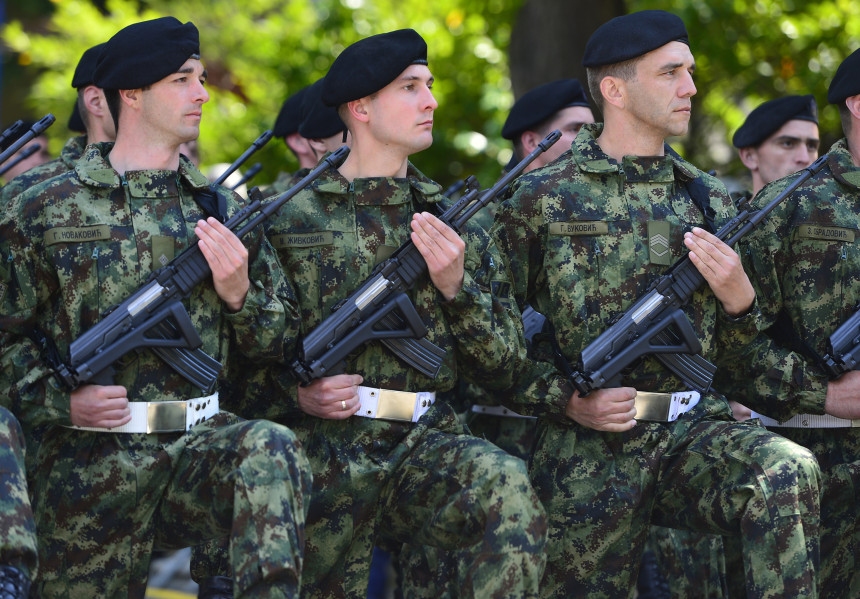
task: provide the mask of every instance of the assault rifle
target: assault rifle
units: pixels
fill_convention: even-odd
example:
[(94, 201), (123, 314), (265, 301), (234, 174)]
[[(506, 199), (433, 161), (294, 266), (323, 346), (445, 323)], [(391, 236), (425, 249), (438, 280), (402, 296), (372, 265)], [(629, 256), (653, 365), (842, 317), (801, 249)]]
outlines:
[[(300, 345), (299, 357), (293, 361), (290, 368), (295, 377), (305, 384), (322, 377), (338, 373), (342, 369), (345, 358), (358, 347), (373, 340), (378, 340), (402, 360), (425, 375), (432, 378), (438, 373), (446, 352), (426, 339), (427, 330), (406, 292), (427, 269), (426, 262), (412, 241), (408, 240), (387, 259), (375, 267), (369, 278), (345, 299), (335, 306), (332, 313), (304, 337)], [(438, 218), (459, 233), (464, 225), (473, 215), (493, 201), (529, 164), (558, 140), (562, 134), (556, 130), (546, 136), (539, 146), (490, 188), (482, 192), (476, 188), (464, 195)]]
[(20, 132), (21, 125), (17, 124), (21, 121), (14, 124), (2, 134), (5, 140), (4, 143), (16, 136), (15, 140), (8, 145), (0, 154), (0, 164), (6, 161), (22, 147), (41, 134), (54, 123), (55, 119), (54, 115), (49, 113), (22, 133)]
[(273, 136), (272, 130), (266, 130), (253, 142), (251, 146), (224, 171), (213, 183), (215, 185), (220, 185), (250, 157), (254, 153), (268, 143)]
[(4, 150), (26, 132), (27, 128), (23, 120), (17, 120), (0, 134), (0, 151)]
[[(89, 383), (104, 385), (112, 384), (115, 361), (131, 351), (148, 347), (177, 372), (199, 388), (209, 393), (214, 387), (221, 364), (200, 349), (202, 343), (181, 300), (189, 296), (193, 288), (211, 276), (209, 266), (196, 241), (165, 266), (158, 269), (139, 290), (113, 309), (99, 322), (70, 344), (68, 364), (49, 360), (58, 379), (70, 390)], [(345, 146), (332, 153), (299, 182), (274, 200), (263, 205), (259, 196), (224, 223), (240, 239), (249, 233), (329, 168), (335, 168), (343, 162), (350, 150)]]
[(858, 369), (858, 361), (860, 357), (860, 304), (852, 315), (832, 333), (828, 340), (828, 353), (821, 359), (821, 363), (829, 379), (834, 381), (848, 371)]
[[(644, 355), (653, 354), (667, 367), (695, 390), (703, 393), (709, 390), (716, 368), (700, 355), (701, 344), (681, 308), (689, 302), (693, 294), (706, 281), (686, 254), (650, 285), (646, 293), (635, 302), (627, 311), (616, 318), (611, 326), (587, 346), (582, 352), (578, 371), (568, 367), (568, 379), (583, 397), (596, 388), (619, 386), (622, 371)], [(764, 219), (766, 215), (790, 195), (802, 184), (825, 166), (827, 159), (825, 154), (804, 170), (787, 188), (760, 210), (753, 210), (748, 200), (740, 206), (738, 214), (714, 235), (731, 247)]]
[(28, 146), (21, 151), (16, 157), (0, 167), (0, 176), (4, 175), (8, 171), (21, 162), (25, 160), (35, 153), (41, 150), (41, 144), (35, 143)]

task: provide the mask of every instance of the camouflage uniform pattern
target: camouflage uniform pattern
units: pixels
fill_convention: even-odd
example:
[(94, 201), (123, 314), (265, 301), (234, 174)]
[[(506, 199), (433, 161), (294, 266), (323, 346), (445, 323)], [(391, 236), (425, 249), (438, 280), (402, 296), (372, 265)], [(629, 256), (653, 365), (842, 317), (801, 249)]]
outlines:
[[(344, 371), (362, 375), (367, 386), (406, 391), (437, 391), (437, 401), (417, 424), (353, 417), (342, 421), (296, 415), (295, 383), (284, 375), (287, 392), (280, 406), (307, 451), (314, 476), (314, 490), (308, 522), (303, 597), (366, 597), (370, 559), (375, 540), (394, 546), (407, 542), (453, 549), (468, 548), (471, 553), (464, 595), (475, 597), (534, 597), (544, 567), (545, 515), (529, 484), (523, 463), (469, 434), (443, 396), (453, 389), (460, 375), (488, 387), (510, 385), (519, 329), (500, 300), (506, 298), (507, 282), (497, 253), (482, 230), (470, 230), (465, 236), (467, 246), (464, 283), (460, 294), (446, 302), (425, 275), (409, 294), (428, 330), (428, 340), (449, 351), (437, 377), (431, 380), (394, 357), (381, 344), (371, 343), (350, 357)], [(373, 267), (409, 239), (409, 223), (415, 211), (428, 210), (441, 198), (440, 188), (410, 165), (407, 177), (346, 180), (336, 172), (327, 173), (285, 206), (267, 231), (298, 296), (303, 334), (315, 327), (334, 305), (369, 276)], [(271, 416), (271, 407), (260, 408)]]
[[(706, 393), (697, 406), (673, 423), (640, 422), (626, 433), (605, 433), (583, 427), (564, 417), (564, 408), (573, 390), (550, 362), (534, 362), (513, 393), (515, 411), (539, 415), (538, 436), (529, 466), (532, 482), (547, 511), (549, 523), (547, 572), (542, 585), (543, 597), (631, 597), (650, 523), (742, 537), (749, 597), (816, 596), (820, 472), (812, 453), (752, 423), (733, 422), (727, 401), (717, 393)], [(551, 165), (520, 177), (513, 185), (512, 196), (500, 206), (492, 233), (508, 263), (514, 295), (519, 306), (529, 303), (553, 322), (562, 353), (574, 365), (583, 347), (608, 327), (613, 317), (627, 308), (667, 266), (650, 264), (648, 220), (669, 223), (669, 244), (654, 244), (652, 253), (670, 249), (675, 260), (683, 252), (682, 234), (701, 221), (701, 213), (682, 190), (681, 182), (700, 176), (709, 182), (711, 203), (718, 223), (727, 221), (733, 207), (722, 185), (682, 160), (669, 157), (625, 157), (621, 165), (605, 155), (596, 143), (603, 124), (583, 126), (571, 149)], [(736, 320), (726, 315), (708, 287), (697, 290), (685, 312), (703, 346), (704, 356), (719, 364), (722, 347), (748, 342), (757, 332), (756, 310)], [(679, 391), (685, 385), (648, 356), (623, 377), (622, 384), (646, 391)]]
[[(237, 597), (295, 597), (300, 580), (304, 519), (312, 477), (289, 429), (267, 422), (242, 422), (225, 411), (186, 434), (113, 434), (69, 429), (69, 393), (59, 387), (25, 333), (36, 325), (56, 342), (60, 356), (67, 356), (69, 342), (98, 321), (101, 314), (136, 290), (161, 263), (190, 245), (196, 221), (203, 216), (190, 191), (209, 187), (208, 180), (183, 157), (178, 171), (131, 171), (120, 177), (105, 160), (112, 144), (91, 145), (73, 172), (56, 177), (16, 197), (0, 226), (0, 232), (14, 260), (0, 311), (0, 330), (19, 348), (3, 366), (22, 374), (10, 390), (12, 405), (24, 425), (40, 438), (29, 482), (38, 534), (40, 569), (36, 590), (43, 597), (144, 597), (150, 551), (198, 544), (214, 537), (229, 536)], [(224, 362), (236, 348), (263, 361), (280, 359), (297, 326), (292, 294), (271, 247), (258, 232), (249, 263), (251, 286), (241, 311), (227, 314), (211, 283), (200, 284), (184, 303), (208, 354)], [(202, 395), (149, 351), (128, 355), (117, 363), (116, 384), (123, 385), (132, 401), (181, 400)], [(231, 213), (239, 209), (232, 192), (227, 199)]]
[(6, 408), (0, 407), (0, 565), (13, 566), (28, 574), (31, 579), (36, 575), (37, 558), (36, 535), (34, 520), (27, 489), (24, 458), (24, 440), (20, 425), (14, 417)]
[(87, 140), (86, 134), (68, 139), (61, 151), (60, 157), (37, 166), (17, 176), (0, 189), (0, 206), (7, 206), (16, 195), (35, 185), (53, 177), (69, 171), (73, 169), (78, 159), (83, 155)]
[[(845, 138), (832, 145), (826, 167), (774, 210), (763, 226), (742, 241), (741, 253), (748, 265), (766, 325), (773, 323), (782, 309), (798, 338), (822, 357), (827, 353), (827, 338), (853, 313), (860, 300), (860, 242), (856, 238), (860, 223), (860, 169), (854, 166)], [(801, 429), (781, 427), (772, 429), (810, 449), (818, 459), (823, 475), (821, 506), (821, 595), (827, 597), (857, 597), (860, 593), (860, 576), (855, 559), (860, 543), (855, 500), (860, 489), (860, 428)], [(754, 410), (783, 422), (796, 414), (823, 414), (828, 380), (812, 358), (781, 346), (762, 335), (738, 359), (742, 368), (726, 373), (720, 384), (746, 392), (744, 402)], [(755, 199), (756, 206), (763, 206), (796, 178), (795, 174), (766, 186)]]

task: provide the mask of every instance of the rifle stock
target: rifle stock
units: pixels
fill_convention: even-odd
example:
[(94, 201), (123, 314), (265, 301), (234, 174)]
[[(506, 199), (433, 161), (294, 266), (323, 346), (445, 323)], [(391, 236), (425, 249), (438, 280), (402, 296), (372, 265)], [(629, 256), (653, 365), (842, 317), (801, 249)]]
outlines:
[[(654, 282), (646, 293), (640, 298), (607, 329), (586, 347), (581, 353), (579, 369), (568, 373), (568, 379), (583, 397), (595, 389), (618, 385), (623, 370), (645, 355), (652, 354), (695, 390), (703, 393), (709, 390), (716, 368), (700, 355), (701, 345), (681, 308), (689, 302), (693, 294), (705, 281), (691, 261), (688, 252)], [(739, 213), (714, 235), (731, 247), (752, 229), (802, 184), (825, 166), (827, 159), (825, 154), (804, 170), (791, 184), (760, 210), (753, 210), (748, 204), (742, 207)]]
[(822, 365), (829, 379), (834, 381), (848, 371), (858, 369), (858, 362), (860, 362), (860, 306), (856, 306), (854, 313), (832, 333), (828, 340), (828, 352), (821, 360)]
[[(153, 273), (147, 283), (111, 311), (100, 321), (71, 343), (68, 362), (51, 364), (63, 385), (72, 390), (84, 384), (112, 384), (113, 363), (131, 351), (148, 347), (178, 373), (203, 390), (211, 393), (222, 365), (199, 349), (202, 343), (181, 300), (189, 295), (195, 286), (211, 277), (211, 271), (196, 241), (170, 262)], [(263, 205), (261, 199), (257, 198), (225, 222), (225, 226), (241, 239), (329, 168), (338, 166), (350, 151), (345, 146), (331, 154), (298, 183), (274, 200)]]
[[(394, 354), (409, 365), (431, 378), (435, 377), (441, 367), (446, 352), (425, 338), (427, 331), (414, 306), (405, 293), (427, 269), (426, 262), (410, 239), (399, 247), (388, 259), (376, 266), (368, 279), (334, 308), (333, 312), (304, 337), (300, 345), (299, 355), (290, 365), (293, 375), (305, 385), (313, 380), (340, 372), (346, 357), (357, 348), (373, 340), (379, 340)], [(446, 210), (439, 218), (458, 233), (473, 215), (492, 201), (541, 154), (561, 137), (560, 131), (556, 130), (547, 135), (537, 148), (487, 190), (472, 189)]]

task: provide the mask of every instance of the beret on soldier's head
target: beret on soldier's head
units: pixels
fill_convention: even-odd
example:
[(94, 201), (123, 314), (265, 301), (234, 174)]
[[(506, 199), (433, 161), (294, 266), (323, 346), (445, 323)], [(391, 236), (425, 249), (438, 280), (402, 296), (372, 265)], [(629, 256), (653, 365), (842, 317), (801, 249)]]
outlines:
[(192, 55), (199, 56), (199, 36), (197, 28), (190, 22), (183, 24), (174, 17), (164, 17), (129, 25), (118, 32), (106, 42), (93, 75), (94, 84), (105, 89), (138, 89), (155, 83), (178, 70)]
[(86, 133), (86, 127), (82, 119), (81, 115), (79, 111), (77, 102), (75, 102), (67, 126), (68, 129), (73, 132)]
[(82, 55), (78, 63), (74, 72), (71, 84), (72, 87), (78, 89), (93, 84), (93, 74), (104, 47), (106, 43), (101, 43), (86, 50)]
[(829, 86), (827, 99), (830, 104), (839, 104), (849, 97), (860, 94), (860, 48), (846, 58), (839, 66)]
[(323, 103), (321, 96), (325, 79), (323, 77), (305, 90), (302, 106), (302, 119), (297, 132), (304, 137), (310, 139), (323, 139), (344, 131), (346, 127), (338, 115), (337, 108)]
[(561, 109), (572, 106), (579, 106), (590, 107), (581, 83), (576, 79), (564, 79), (544, 84), (532, 89), (515, 102), (503, 126), (502, 135), (505, 139), (513, 140), (517, 135), (539, 124), (548, 119)]
[(286, 99), (282, 106), (274, 124), (273, 131), (273, 135), (278, 138), (283, 138), (297, 132), (302, 120), (302, 107), (304, 98), (308, 87), (304, 87), (294, 94)]
[(354, 43), (342, 51), (332, 64), (324, 80), (322, 99), (326, 105), (335, 106), (371, 95), (389, 84), (408, 67), (413, 64), (427, 64), (427, 45), (423, 38), (413, 29), (402, 29), (365, 38)]
[(638, 57), (674, 41), (681, 42), (689, 46), (688, 34), (682, 20), (674, 14), (660, 10), (645, 10), (614, 18), (600, 26), (588, 40), (582, 63), (584, 67), (590, 68), (620, 63)]
[(816, 102), (812, 95), (792, 95), (765, 102), (752, 111), (738, 130), (734, 134), (732, 142), (736, 148), (757, 147), (787, 122), (791, 120), (806, 120), (818, 124), (818, 114)]

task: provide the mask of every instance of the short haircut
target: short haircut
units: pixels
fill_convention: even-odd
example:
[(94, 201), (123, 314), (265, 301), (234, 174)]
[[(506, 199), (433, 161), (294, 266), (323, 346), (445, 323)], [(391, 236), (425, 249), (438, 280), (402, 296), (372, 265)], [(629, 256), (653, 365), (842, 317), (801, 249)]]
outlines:
[(600, 88), (600, 83), (604, 78), (609, 76), (618, 78), (627, 81), (635, 80), (636, 74), (636, 66), (643, 55), (618, 63), (590, 68), (586, 68), (588, 87), (595, 105), (602, 114), (604, 111), (604, 101)]

